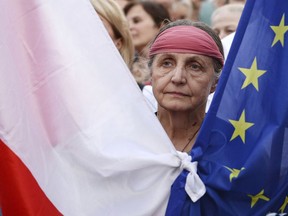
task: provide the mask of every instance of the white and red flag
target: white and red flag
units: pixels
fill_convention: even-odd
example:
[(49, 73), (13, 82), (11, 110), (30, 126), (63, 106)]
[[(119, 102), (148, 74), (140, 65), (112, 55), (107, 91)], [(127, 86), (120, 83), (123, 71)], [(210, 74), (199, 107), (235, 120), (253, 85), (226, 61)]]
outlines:
[(149, 109), (138, 87), (93, 8), (88, 0), (0, 0), (0, 160), (0, 208), (3, 215), (118, 215), (164, 215), (167, 204), (171, 185), (183, 168), (189, 166), (189, 158), (187, 154), (177, 153), (154, 115)]

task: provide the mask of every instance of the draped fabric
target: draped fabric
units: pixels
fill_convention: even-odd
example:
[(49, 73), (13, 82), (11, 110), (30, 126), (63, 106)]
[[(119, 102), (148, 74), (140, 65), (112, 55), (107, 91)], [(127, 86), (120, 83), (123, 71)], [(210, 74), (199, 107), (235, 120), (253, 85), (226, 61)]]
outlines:
[(0, 0), (0, 144), (0, 212), (4, 215), (78, 215), (164, 215), (167, 204), (171, 185), (183, 168), (182, 161), (190, 158), (178, 154), (154, 114), (149, 108), (140, 90), (89, 1), (85, 0), (11, 0)]

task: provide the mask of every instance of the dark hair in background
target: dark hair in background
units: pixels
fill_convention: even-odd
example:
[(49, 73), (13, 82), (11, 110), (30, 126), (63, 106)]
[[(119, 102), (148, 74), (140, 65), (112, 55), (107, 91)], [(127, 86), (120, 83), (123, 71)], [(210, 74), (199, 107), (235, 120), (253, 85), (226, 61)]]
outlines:
[(137, 5), (139, 5), (143, 7), (144, 11), (150, 15), (158, 28), (160, 28), (165, 20), (170, 20), (170, 18), (169, 13), (165, 7), (158, 3), (150, 1), (132, 1), (125, 6), (123, 10), (124, 10), (125, 16), (131, 9), (131, 8)]
[[(202, 22), (194, 22), (190, 20), (176, 20), (178, 21), (171, 22), (164, 26), (159, 30), (159, 32), (154, 39), (151, 44), (152, 45), (159, 35), (164, 31), (172, 27), (177, 26), (185, 25), (188, 26), (193, 26), (202, 30), (209, 34), (211, 37), (215, 42), (219, 50), (223, 57), (224, 59), (224, 53), (222, 44), (221, 40), (217, 34), (211, 29), (211, 27), (206, 24)], [(223, 67), (222, 63), (218, 60), (214, 58), (213, 57), (214, 69), (217, 75), (220, 75), (221, 71)], [(149, 68), (152, 64), (154, 59), (154, 56), (152, 56), (149, 61), (148, 66), (149, 64)]]

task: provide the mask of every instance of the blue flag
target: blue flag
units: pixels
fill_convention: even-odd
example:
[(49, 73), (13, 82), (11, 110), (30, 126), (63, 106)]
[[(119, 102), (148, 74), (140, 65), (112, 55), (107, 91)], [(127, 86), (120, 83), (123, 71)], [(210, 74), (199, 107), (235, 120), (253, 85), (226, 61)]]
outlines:
[(187, 174), (185, 170), (178, 176), (171, 189), (171, 194), (166, 212), (166, 216), (189, 215), (207, 216), (246, 215), (286, 215), (288, 211), (288, 0), (248, 0), (245, 7), (216, 92), (211, 106), (191, 154), (194, 161), (198, 161), (198, 174), (205, 184), (207, 192), (201, 199), (194, 203), (190, 199), (184, 189)]

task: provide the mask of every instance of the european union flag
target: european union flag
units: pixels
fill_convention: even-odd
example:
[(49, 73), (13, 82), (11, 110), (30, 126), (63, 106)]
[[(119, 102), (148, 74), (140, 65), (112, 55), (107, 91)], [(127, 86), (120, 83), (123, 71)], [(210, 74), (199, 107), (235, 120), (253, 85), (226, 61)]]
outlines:
[(267, 215), (286, 215), (288, 211), (288, 0), (248, 0), (243, 13), (213, 101), (191, 154), (194, 161), (198, 161), (198, 173), (205, 185), (208, 192), (194, 204), (187, 195), (184, 189), (187, 174), (184, 170), (173, 184), (166, 215), (197, 215), (206, 216)]

